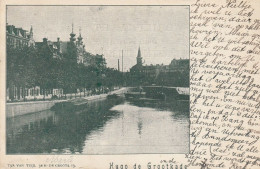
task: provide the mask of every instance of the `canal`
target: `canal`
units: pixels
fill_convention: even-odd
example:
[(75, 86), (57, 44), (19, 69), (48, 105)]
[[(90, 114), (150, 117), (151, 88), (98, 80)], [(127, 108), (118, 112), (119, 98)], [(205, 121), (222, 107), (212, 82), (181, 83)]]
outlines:
[(139, 153), (143, 154), (148, 153), (188, 153), (189, 149), (189, 102), (185, 101), (173, 101), (169, 102), (161, 101), (153, 102), (155, 101), (127, 101), (122, 99), (110, 100), (105, 100), (89, 102), (86, 108), (82, 110), (72, 111), (61, 110), (56, 111), (48, 110), (10, 118), (7, 119), (7, 154), (124, 154)]

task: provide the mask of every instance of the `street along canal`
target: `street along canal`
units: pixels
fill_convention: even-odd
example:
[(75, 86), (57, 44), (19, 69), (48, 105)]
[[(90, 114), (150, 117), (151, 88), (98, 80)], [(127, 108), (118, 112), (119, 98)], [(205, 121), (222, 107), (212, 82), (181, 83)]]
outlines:
[(118, 99), (108, 99), (89, 102), (83, 110), (72, 111), (74, 110), (66, 111), (61, 109), (54, 111), (50, 110), (13, 117), (7, 118), (7, 154), (111, 154), (152, 153), (188, 153), (189, 149), (189, 101), (172, 101), (168, 102), (164, 101), (127, 101), (122, 98)]

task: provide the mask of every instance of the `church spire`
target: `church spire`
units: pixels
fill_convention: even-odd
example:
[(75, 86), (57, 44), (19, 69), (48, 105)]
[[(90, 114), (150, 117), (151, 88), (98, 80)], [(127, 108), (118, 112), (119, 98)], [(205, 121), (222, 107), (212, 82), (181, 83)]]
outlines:
[(30, 33), (34, 32), (33, 31), (33, 28), (31, 24)]
[(82, 39), (81, 32), (81, 28), (79, 28), (79, 34), (78, 41), (81, 42), (83, 38)]
[(28, 36), (29, 40), (28, 46), (34, 46), (35, 44), (35, 42), (33, 38), (33, 29), (32, 24), (30, 30), (30, 31)]
[(72, 24), (72, 31), (70, 35), (70, 41), (74, 42), (76, 40), (75, 35), (77, 35), (73, 33), (73, 22)]
[(140, 47), (139, 45), (138, 53), (137, 57), (141, 57), (141, 52)]
[(142, 59), (141, 54), (140, 45), (139, 47), (137, 57), (136, 56), (137, 61), (137, 65), (142, 66)]
[(33, 28), (31, 24), (30, 32), (29, 35), (32, 40), (33, 37)]

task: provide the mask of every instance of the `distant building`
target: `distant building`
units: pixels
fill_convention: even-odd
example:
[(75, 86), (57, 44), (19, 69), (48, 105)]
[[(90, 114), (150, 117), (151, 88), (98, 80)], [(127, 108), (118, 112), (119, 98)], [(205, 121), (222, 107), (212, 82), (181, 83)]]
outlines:
[(6, 44), (8, 47), (15, 48), (21, 48), (25, 46), (34, 46), (35, 44), (33, 37), (33, 29), (31, 26), (30, 32), (27, 31), (21, 28), (17, 28), (13, 25), (7, 25), (6, 28)]
[(61, 41), (57, 41), (56, 43), (58, 47), (58, 48), (63, 55), (63, 56), (67, 54), (67, 57), (70, 57), (68, 58), (73, 60), (71, 61), (75, 61), (79, 64), (80, 63), (84, 64), (84, 55), (86, 51), (85, 50), (85, 45), (83, 43), (83, 37), (81, 35), (81, 30), (79, 31), (79, 35), (77, 39), (76, 36), (76, 35), (73, 30), (73, 24), (72, 26), (72, 32), (70, 34), (70, 41), (64, 41), (66, 42)]
[[(184, 80), (186, 84), (189, 78), (189, 59), (173, 59), (169, 65), (158, 64), (154, 65), (143, 65), (140, 47), (139, 46), (138, 53), (136, 59), (137, 60), (136, 65), (135, 65), (131, 68), (130, 69), (130, 74), (131, 72), (133, 78), (136, 78), (141, 81), (149, 81), (149, 83), (155, 82), (158, 77), (161, 76), (159, 79), (166, 81), (164, 82), (169, 81), (170, 78), (173, 82), (177, 79), (171, 79), (175, 77), (168, 77), (172, 75), (176, 76), (180, 76), (184, 75), (188, 77), (182, 77)], [(172, 82), (166, 82), (170, 84)], [(175, 85), (178, 82), (174, 82)]]
[(79, 35), (76, 39), (76, 35), (73, 30), (73, 24), (72, 26), (72, 31), (70, 34), (70, 40), (68, 41), (61, 41), (59, 37), (56, 42), (50, 41), (46, 38), (45, 39), (44, 37), (42, 42), (36, 42), (36, 47), (45, 54), (46, 52), (48, 56), (52, 56), (54, 58), (63, 58), (67, 57), (68, 60), (69, 58), (72, 62), (76, 62), (79, 64), (83, 64), (86, 66), (93, 66), (99, 64), (106, 65), (105, 59), (103, 55), (95, 54), (97, 55), (91, 54), (92, 53), (86, 51), (85, 46), (83, 42), (83, 38), (81, 34), (81, 30), (79, 30)]
[(85, 52), (83, 60), (84, 65), (86, 66), (101, 67), (106, 67), (106, 61), (103, 55), (97, 54), (95, 55), (88, 52)]
[(130, 72), (134, 73), (141, 72), (142, 72), (148, 75), (152, 76), (157, 77), (160, 72), (168, 72), (185, 71), (189, 69), (189, 59), (173, 59), (169, 65), (158, 64), (154, 65), (153, 64), (149, 65), (143, 65), (141, 54), (141, 51), (139, 46), (138, 53), (136, 58), (137, 62), (136, 65), (134, 65), (131, 69), (130, 67)]
[(70, 41), (60, 41), (60, 37), (59, 39), (58, 37), (56, 42), (49, 41), (46, 37), (45, 39), (44, 37), (42, 42), (36, 42), (36, 47), (41, 51), (45, 53), (49, 53), (48, 55), (54, 57), (52, 58), (57, 58), (62, 59), (60, 58), (68, 56), (68, 59), (72, 59), (74, 61), (78, 63), (84, 63), (84, 53), (86, 52), (85, 50), (85, 46), (83, 43), (81, 33), (80, 33), (78, 39), (77, 37), (77, 42), (75, 36), (77, 35), (73, 32), (73, 28), (72, 26), (72, 31), (70, 34)]
[(35, 44), (36, 48), (40, 51), (41, 54), (45, 54), (45, 55), (53, 58), (57, 58), (61, 59), (62, 55), (60, 48), (58, 45), (59, 41), (59, 37), (58, 39), (58, 43), (49, 41), (48, 40), (47, 38), (43, 38), (43, 42), (36, 42)]

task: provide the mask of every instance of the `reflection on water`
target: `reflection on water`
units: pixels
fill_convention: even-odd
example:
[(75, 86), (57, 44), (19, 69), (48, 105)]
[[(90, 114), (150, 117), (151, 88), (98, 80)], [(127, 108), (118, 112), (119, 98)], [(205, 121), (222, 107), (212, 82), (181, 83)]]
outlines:
[(7, 119), (7, 154), (39, 153), (68, 154), (113, 154), (136, 153), (187, 153), (189, 149), (189, 104), (184, 102), (174, 104), (163, 102), (130, 102), (121, 100), (113, 101), (104, 100), (89, 103), (87, 108), (82, 111), (73, 112), (69, 112), (61, 110), (57, 112), (49, 111), (51, 110), (16, 117)]

